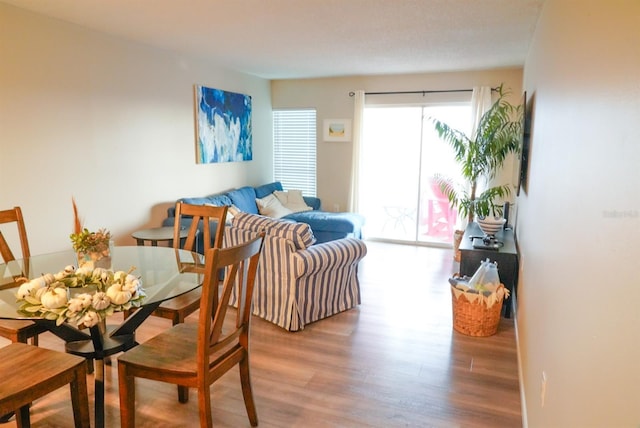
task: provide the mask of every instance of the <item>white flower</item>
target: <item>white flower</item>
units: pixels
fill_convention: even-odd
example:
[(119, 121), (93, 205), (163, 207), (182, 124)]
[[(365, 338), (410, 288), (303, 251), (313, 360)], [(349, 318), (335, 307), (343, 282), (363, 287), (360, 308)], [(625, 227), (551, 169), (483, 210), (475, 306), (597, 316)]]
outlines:
[(79, 298), (73, 298), (68, 301), (67, 308), (68, 306), (68, 312), (75, 314), (76, 313), (81, 311), (82, 309), (82, 302)]
[(139, 279), (134, 277), (133, 276), (133, 280), (125, 282), (125, 283), (122, 287), (122, 289), (128, 291), (132, 293), (136, 293), (141, 287), (141, 283)]
[(76, 274), (79, 275), (84, 276), (88, 276), (92, 275), (93, 269), (90, 268), (85, 266), (81, 266), (83, 267), (79, 267), (76, 271)]
[(76, 299), (80, 299), (82, 302), (82, 307), (84, 308), (88, 308), (92, 303), (93, 297), (91, 294), (87, 293), (83, 293), (76, 296)]
[(91, 304), (93, 299), (91, 294), (86, 293), (82, 293), (69, 300), (68, 305), (68, 311), (75, 313), (80, 312), (84, 309), (88, 308)]
[(91, 327), (96, 325), (100, 321), (100, 317), (99, 314), (93, 311), (88, 311), (84, 316), (82, 319), (83, 324), (88, 327)]
[(96, 292), (93, 297), (92, 300), (92, 306), (97, 310), (101, 310), (105, 309), (109, 306), (111, 302), (109, 297), (108, 297), (106, 293), (102, 292)]

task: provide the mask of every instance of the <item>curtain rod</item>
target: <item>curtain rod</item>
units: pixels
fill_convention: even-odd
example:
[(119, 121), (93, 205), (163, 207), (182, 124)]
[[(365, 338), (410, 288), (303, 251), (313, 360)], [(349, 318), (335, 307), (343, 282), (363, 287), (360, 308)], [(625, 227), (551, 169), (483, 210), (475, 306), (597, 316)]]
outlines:
[[(443, 93), (466, 92), (472, 92), (474, 89), (453, 89), (449, 90), (432, 90), (410, 91), (401, 91), (379, 92), (365, 92), (365, 95), (389, 95), (394, 94), (392, 95), (401, 94), (420, 94), (424, 95), (432, 93)], [(353, 91), (348, 93), (351, 98), (356, 94)], [(499, 89), (497, 88), (491, 88), (492, 91), (496, 91)]]

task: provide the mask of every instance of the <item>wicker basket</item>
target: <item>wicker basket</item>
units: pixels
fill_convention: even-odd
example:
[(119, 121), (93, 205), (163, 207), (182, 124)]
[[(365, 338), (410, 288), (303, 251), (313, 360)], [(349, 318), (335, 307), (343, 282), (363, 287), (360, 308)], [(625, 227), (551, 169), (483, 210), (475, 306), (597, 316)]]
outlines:
[(500, 320), (502, 305), (504, 299), (508, 292), (501, 283), (498, 289), (494, 292), (490, 298), (463, 292), (451, 286), (453, 316), (453, 326), (454, 330), (466, 335), (480, 337), (486, 337), (496, 334)]

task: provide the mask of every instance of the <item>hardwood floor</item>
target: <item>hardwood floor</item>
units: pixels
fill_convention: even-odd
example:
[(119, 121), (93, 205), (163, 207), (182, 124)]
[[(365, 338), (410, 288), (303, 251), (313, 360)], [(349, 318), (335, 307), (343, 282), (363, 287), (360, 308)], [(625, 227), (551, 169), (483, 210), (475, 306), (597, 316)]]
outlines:
[[(300, 332), (290, 333), (254, 316), (252, 327), (252, 377), (260, 427), (522, 427), (515, 338), (513, 321), (502, 318), (497, 335), (487, 338), (472, 338), (453, 332), (451, 325), (451, 302), (447, 279), (455, 269), (450, 250), (372, 242), (367, 242), (369, 250), (361, 265), (362, 306), (310, 325)], [(193, 392), (189, 404), (178, 404), (176, 386), (137, 379), (137, 419), (139, 427), (190, 427), (198, 425), (196, 396)], [(212, 400), (214, 425), (221, 427), (250, 427), (245, 411), (237, 370), (232, 370), (213, 385)], [(72, 414), (68, 390), (63, 388), (34, 403), (31, 409), (32, 427), (72, 427)], [(119, 409), (117, 387), (117, 367), (106, 365), (106, 426), (119, 427)], [(171, 325), (168, 320), (150, 317), (138, 332), (138, 340), (143, 341)], [(41, 346), (64, 349), (58, 339), (46, 333), (40, 339)], [(88, 382), (91, 406), (93, 394), (93, 376), (89, 375)], [(0, 428), (16, 426), (12, 420)], [(194, 323), (196, 314), (187, 319)]]

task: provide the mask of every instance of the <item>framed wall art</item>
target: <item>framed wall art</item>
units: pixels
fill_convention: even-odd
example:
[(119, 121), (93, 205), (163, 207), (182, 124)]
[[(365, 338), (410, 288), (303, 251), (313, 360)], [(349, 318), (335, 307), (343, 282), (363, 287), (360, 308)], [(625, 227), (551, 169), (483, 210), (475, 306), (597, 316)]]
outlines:
[(323, 140), (327, 142), (347, 142), (351, 141), (351, 119), (325, 119), (323, 125)]
[(196, 146), (196, 163), (215, 163), (248, 161), (252, 160), (252, 101), (250, 96), (207, 87), (195, 84)]

